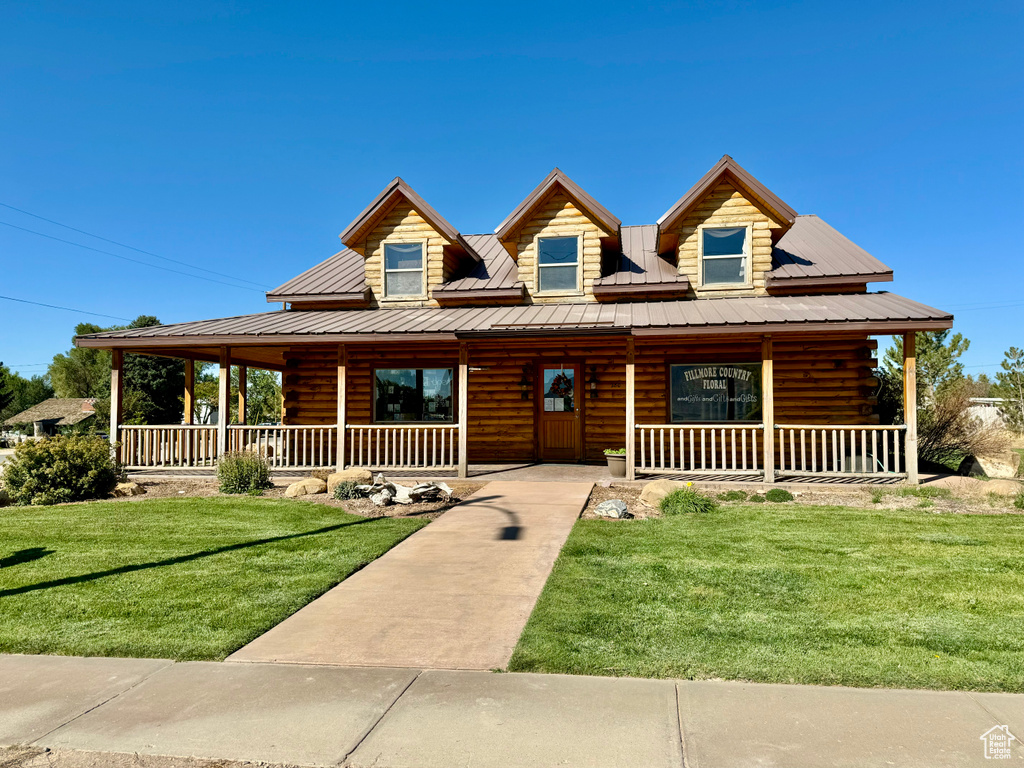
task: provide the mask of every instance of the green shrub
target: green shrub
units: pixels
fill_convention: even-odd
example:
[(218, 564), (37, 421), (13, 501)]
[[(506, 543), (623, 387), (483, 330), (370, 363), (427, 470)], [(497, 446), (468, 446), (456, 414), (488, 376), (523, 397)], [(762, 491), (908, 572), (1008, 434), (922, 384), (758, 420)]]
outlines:
[(747, 492), (740, 490), (731, 490), (718, 494), (718, 499), (724, 501), (745, 501), (747, 498)]
[(756, 494), (752, 494), (748, 500), (751, 503), (759, 504), (761, 503), (765, 503), (766, 500), (764, 495), (754, 493)]
[(776, 503), (788, 502), (794, 500), (793, 494), (786, 490), (781, 488), (771, 488), (765, 494), (766, 501)]
[(622, 447), (624, 448), (605, 449), (604, 452), (605, 455), (626, 455), (626, 448)]
[(1014, 500), (1014, 505), (1016, 508), (1024, 510), (1024, 490), (1021, 490), (1016, 496)]
[(871, 503), (878, 504), (882, 501), (885, 494), (882, 489), (872, 489), (870, 493), (871, 499)]
[(666, 515), (674, 515), (692, 513), (706, 513), (714, 511), (717, 507), (717, 503), (709, 497), (689, 488), (681, 488), (673, 491), (663, 498), (659, 506), (662, 513)]
[(350, 481), (343, 481), (336, 486), (333, 493), (333, 498), (339, 500), (346, 500), (359, 498), (361, 496), (357, 490), (357, 483)]
[(253, 451), (229, 452), (218, 459), (217, 474), (221, 492), (232, 494), (244, 494), (262, 490), (270, 487), (270, 467), (266, 458)]
[(41, 440), (29, 440), (18, 445), (13, 456), (3, 467), (4, 486), (12, 501), (17, 504), (44, 505), (108, 497), (123, 473), (113, 456), (109, 442), (100, 437), (75, 435), (71, 436), (57, 436)]

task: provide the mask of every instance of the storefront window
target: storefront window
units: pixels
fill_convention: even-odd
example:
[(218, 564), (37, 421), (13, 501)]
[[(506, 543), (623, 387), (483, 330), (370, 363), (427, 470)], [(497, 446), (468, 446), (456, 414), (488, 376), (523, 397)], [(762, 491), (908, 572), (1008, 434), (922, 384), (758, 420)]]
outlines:
[(453, 422), (453, 409), (452, 368), (430, 368), (426, 369), (376, 369), (375, 374), (375, 422)]
[(675, 423), (704, 422), (761, 421), (761, 363), (739, 363), (735, 364), (670, 365), (671, 421)]

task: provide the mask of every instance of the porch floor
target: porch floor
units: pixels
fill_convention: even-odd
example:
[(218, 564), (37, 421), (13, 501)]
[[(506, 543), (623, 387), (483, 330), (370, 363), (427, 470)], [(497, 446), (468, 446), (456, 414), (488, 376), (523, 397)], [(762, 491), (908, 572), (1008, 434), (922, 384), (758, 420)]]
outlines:
[[(606, 466), (577, 464), (506, 463), (502, 464), (469, 464), (468, 479), (491, 481), (552, 482), (627, 483), (623, 478), (612, 478)], [(667, 475), (639, 475), (633, 483), (642, 484), (658, 478), (688, 481), (725, 488), (734, 487), (750, 488), (755, 487), (836, 487), (894, 485), (902, 483), (902, 479), (882, 475), (876, 478), (854, 477), (803, 477), (778, 479), (774, 484), (765, 484), (759, 475), (699, 475), (682, 473)], [(216, 469), (174, 468), (155, 468), (128, 472), (130, 478), (137, 481), (156, 480), (216, 480)], [(386, 471), (385, 476), (408, 481), (450, 480), (457, 477), (456, 472)], [(275, 470), (272, 477), (276, 485), (287, 485), (310, 474), (310, 470)], [(946, 475), (922, 474), (919, 479), (922, 485), (940, 482)]]

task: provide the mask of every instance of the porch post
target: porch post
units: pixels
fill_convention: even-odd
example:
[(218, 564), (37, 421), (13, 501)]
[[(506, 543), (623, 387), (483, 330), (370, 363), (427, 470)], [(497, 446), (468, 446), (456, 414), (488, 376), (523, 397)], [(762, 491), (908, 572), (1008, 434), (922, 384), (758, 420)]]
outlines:
[(219, 352), (218, 418), (217, 431), (217, 457), (221, 456), (227, 451), (228, 439), (227, 431), (230, 402), (230, 348), (222, 345)]
[(119, 438), (119, 428), (123, 419), (123, 352), (118, 349), (112, 350), (111, 372), (109, 440), (112, 446), (117, 445)]
[(185, 359), (185, 385), (184, 393), (183, 424), (188, 425), (194, 424), (195, 420), (194, 394), (195, 374), (195, 361), (191, 359)]
[(464, 479), (468, 474), (468, 437), (467, 433), (468, 419), (468, 346), (466, 342), (461, 342), (459, 349), (458, 392), (458, 439), (459, 443), (458, 450), (459, 455), (458, 476)]
[(626, 461), (626, 479), (630, 481), (635, 480), (635, 356), (634, 337), (627, 337), (625, 394), (626, 400), (626, 430), (625, 439)]
[(905, 446), (905, 460), (908, 484), (918, 485), (919, 481), (918, 462), (917, 405), (916, 350), (916, 333), (912, 332), (903, 335), (903, 391), (904, 419), (906, 427)]
[(338, 345), (337, 374), (337, 414), (336, 419), (337, 441), (337, 456), (336, 469), (339, 473), (345, 469), (346, 461), (345, 431), (346, 411), (346, 376), (347, 354), (345, 345)]
[(762, 337), (762, 410), (764, 426), (763, 446), (764, 452), (764, 483), (775, 483), (775, 435), (773, 353), (772, 338), (769, 334)]
[(247, 367), (239, 365), (238, 368), (238, 418), (237, 423), (243, 425), (247, 424)]

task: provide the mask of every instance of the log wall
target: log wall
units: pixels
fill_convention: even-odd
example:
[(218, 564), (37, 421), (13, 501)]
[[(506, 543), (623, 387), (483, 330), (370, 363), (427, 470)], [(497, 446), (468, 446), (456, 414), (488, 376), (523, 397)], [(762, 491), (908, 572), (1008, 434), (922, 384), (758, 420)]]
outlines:
[[(586, 461), (603, 462), (603, 449), (621, 447), (625, 440), (625, 339), (617, 336), (584, 339), (474, 342), (469, 347), (468, 451), (472, 463), (534, 460), (535, 452), (536, 367), (541, 361), (581, 363), (582, 369), (584, 457)], [(875, 341), (862, 336), (837, 336), (826, 339), (799, 341), (775, 340), (775, 407), (777, 423), (826, 424), (877, 424), (874, 404), (878, 381), (873, 377)], [(750, 337), (740, 340), (636, 339), (636, 422), (658, 424), (668, 423), (668, 364), (760, 362), (760, 339)], [(284, 377), (284, 424), (335, 424), (337, 349), (333, 346), (288, 349)], [(347, 389), (347, 424), (372, 424), (372, 372), (375, 367), (458, 367), (458, 346), (455, 342), (386, 347), (348, 346)], [(598, 395), (593, 397), (588, 382), (596, 377)], [(528, 382), (529, 399), (523, 399), (523, 378)]]
[[(406, 204), (400, 204), (387, 214), (368, 235), (364, 246), (366, 279), (372, 293), (374, 306), (382, 303), (388, 306), (440, 306), (436, 301), (428, 297), (432, 288), (446, 282), (458, 266), (457, 260), (450, 252), (447, 256), (444, 249), (452, 244), (438, 232), (413, 208)], [(383, 278), (383, 252), (385, 242), (418, 242), (425, 243), (426, 273), (426, 295), (408, 299), (384, 299)]]

